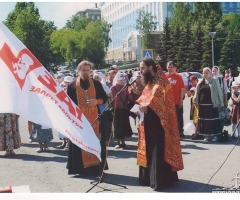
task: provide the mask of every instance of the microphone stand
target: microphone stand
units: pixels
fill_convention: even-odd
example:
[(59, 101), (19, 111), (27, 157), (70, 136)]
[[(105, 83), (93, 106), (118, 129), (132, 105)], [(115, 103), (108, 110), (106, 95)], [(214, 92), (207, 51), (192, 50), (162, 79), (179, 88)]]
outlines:
[[(106, 147), (105, 142), (102, 138), (103, 138), (101, 134), (102, 130), (101, 119), (104, 112), (109, 108), (112, 103), (118, 96), (123, 90), (129, 86), (130, 86), (137, 80), (135, 80), (130, 83), (126, 83), (122, 89), (117, 92), (117, 93), (111, 101), (99, 115), (98, 113), (98, 116), (93, 122), (91, 125), (92, 127), (97, 120), (99, 121), (100, 133), (100, 140), (101, 146), (104, 151), (105, 155), (106, 155), (105, 151)], [(99, 166), (99, 176), (95, 178), (97, 179), (89, 183), (94, 184), (86, 193), (90, 192), (90, 191), (100, 183), (104, 183), (102, 182), (109, 184), (114, 185), (127, 189), (127, 187), (119, 184), (116, 184), (104, 181), (103, 180), (102, 176), (104, 168), (103, 170), (104, 165), (105, 166), (102, 158), (102, 161)], [(101, 152), (101, 157), (103, 157), (103, 150)]]

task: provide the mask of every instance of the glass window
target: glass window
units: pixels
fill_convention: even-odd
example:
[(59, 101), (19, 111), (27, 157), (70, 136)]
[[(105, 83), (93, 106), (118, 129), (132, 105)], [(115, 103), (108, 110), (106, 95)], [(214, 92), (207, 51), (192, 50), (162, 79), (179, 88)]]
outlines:
[(97, 16), (97, 19), (100, 20), (100, 16)]
[(154, 14), (152, 15), (156, 16), (156, 2), (154, 2)]
[(95, 19), (95, 15), (92, 15), (92, 19), (94, 20)]
[(240, 8), (240, 2), (237, 2), (237, 8)]
[(150, 9), (149, 11), (152, 15), (152, 3), (150, 3)]
[(233, 2), (229, 2), (229, 5), (232, 9), (233, 7)]
[(146, 12), (148, 12), (148, 5), (146, 5)]

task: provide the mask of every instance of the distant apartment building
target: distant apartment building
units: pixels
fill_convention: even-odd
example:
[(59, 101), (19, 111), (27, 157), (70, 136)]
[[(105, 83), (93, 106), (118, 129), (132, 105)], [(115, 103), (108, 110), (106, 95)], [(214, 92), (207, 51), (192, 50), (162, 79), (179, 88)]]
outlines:
[[(172, 15), (171, 2), (100, 2), (99, 6), (101, 9), (101, 17), (111, 24), (112, 26), (109, 37), (110, 36), (112, 40), (109, 46), (105, 61), (128, 61), (140, 59), (142, 56), (142, 52), (141, 37), (139, 33), (136, 29), (136, 21), (138, 17), (138, 12), (141, 10), (150, 13), (154, 16), (156, 16), (157, 28), (154, 33), (159, 34), (162, 29), (164, 22), (166, 17), (171, 17)], [(221, 5), (223, 14), (226, 14), (230, 12), (240, 12), (240, 2), (219, 2)], [(193, 3), (190, 3), (191, 9), (194, 9)]]

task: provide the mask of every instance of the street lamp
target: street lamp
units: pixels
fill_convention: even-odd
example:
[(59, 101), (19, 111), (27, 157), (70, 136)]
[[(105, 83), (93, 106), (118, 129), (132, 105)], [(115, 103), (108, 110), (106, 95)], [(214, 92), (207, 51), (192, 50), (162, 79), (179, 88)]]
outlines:
[(212, 38), (212, 68), (214, 65), (214, 52), (213, 39), (216, 34), (216, 32), (209, 32), (209, 34)]

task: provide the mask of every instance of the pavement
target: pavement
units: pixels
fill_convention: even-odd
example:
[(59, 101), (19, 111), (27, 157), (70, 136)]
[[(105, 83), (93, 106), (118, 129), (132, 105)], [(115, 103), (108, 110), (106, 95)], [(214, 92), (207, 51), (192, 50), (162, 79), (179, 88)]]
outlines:
[[(51, 152), (37, 153), (38, 143), (28, 143), (28, 137), (27, 122), (24, 118), (20, 117), (20, 132), (23, 144), (20, 148), (15, 151), (17, 155), (13, 157), (3, 157), (4, 152), (0, 152), (0, 187), (13, 186), (29, 185), (30, 189), (32, 193), (84, 193), (88, 192), (92, 193), (159, 193), (154, 191), (150, 187), (144, 186), (140, 186), (138, 182), (138, 171), (139, 167), (136, 163), (136, 154), (138, 137), (136, 133), (132, 138), (126, 140), (128, 148), (123, 150), (119, 150), (113, 149), (116, 143), (112, 140), (108, 150), (108, 162), (109, 168), (103, 176), (103, 182), (94, 187), (91, 183), (96, 177), (90, 177), (82, 178), (73, 175), (69, 175), (66, 166), (68, 152), (55, 148), (63, 142), (58, 139), (56, 130), (54, 133), (54, 138), (49, 145)], [(187, 135), (181, 139), (181, 145), (184, 164), (184, 169), (178, 172), (179, 180), (174, 186), (161, 192), (164, 193), (193, 193), (198, 192), (203, 193), (210, 193), (217, 188), (228, 188), (235, 184), (234, 176), (240, 171), (240, 158), (239, 154), (240, 148), (238, 143), (235, 147), (237, 140), (230, 138), (228, 142), (223, 143), (217, 142), (206, 142), (202, 140), (191, 140), (191, 135)], [(190, 100), (187, 96), (184, 102), (184, 123), (186, 124), (191, 121), (189, 119)], [(134, 132), (138, 133), (132, 119), (131, 124)], [(231, 126), (225, 127), (231, 135)]]

